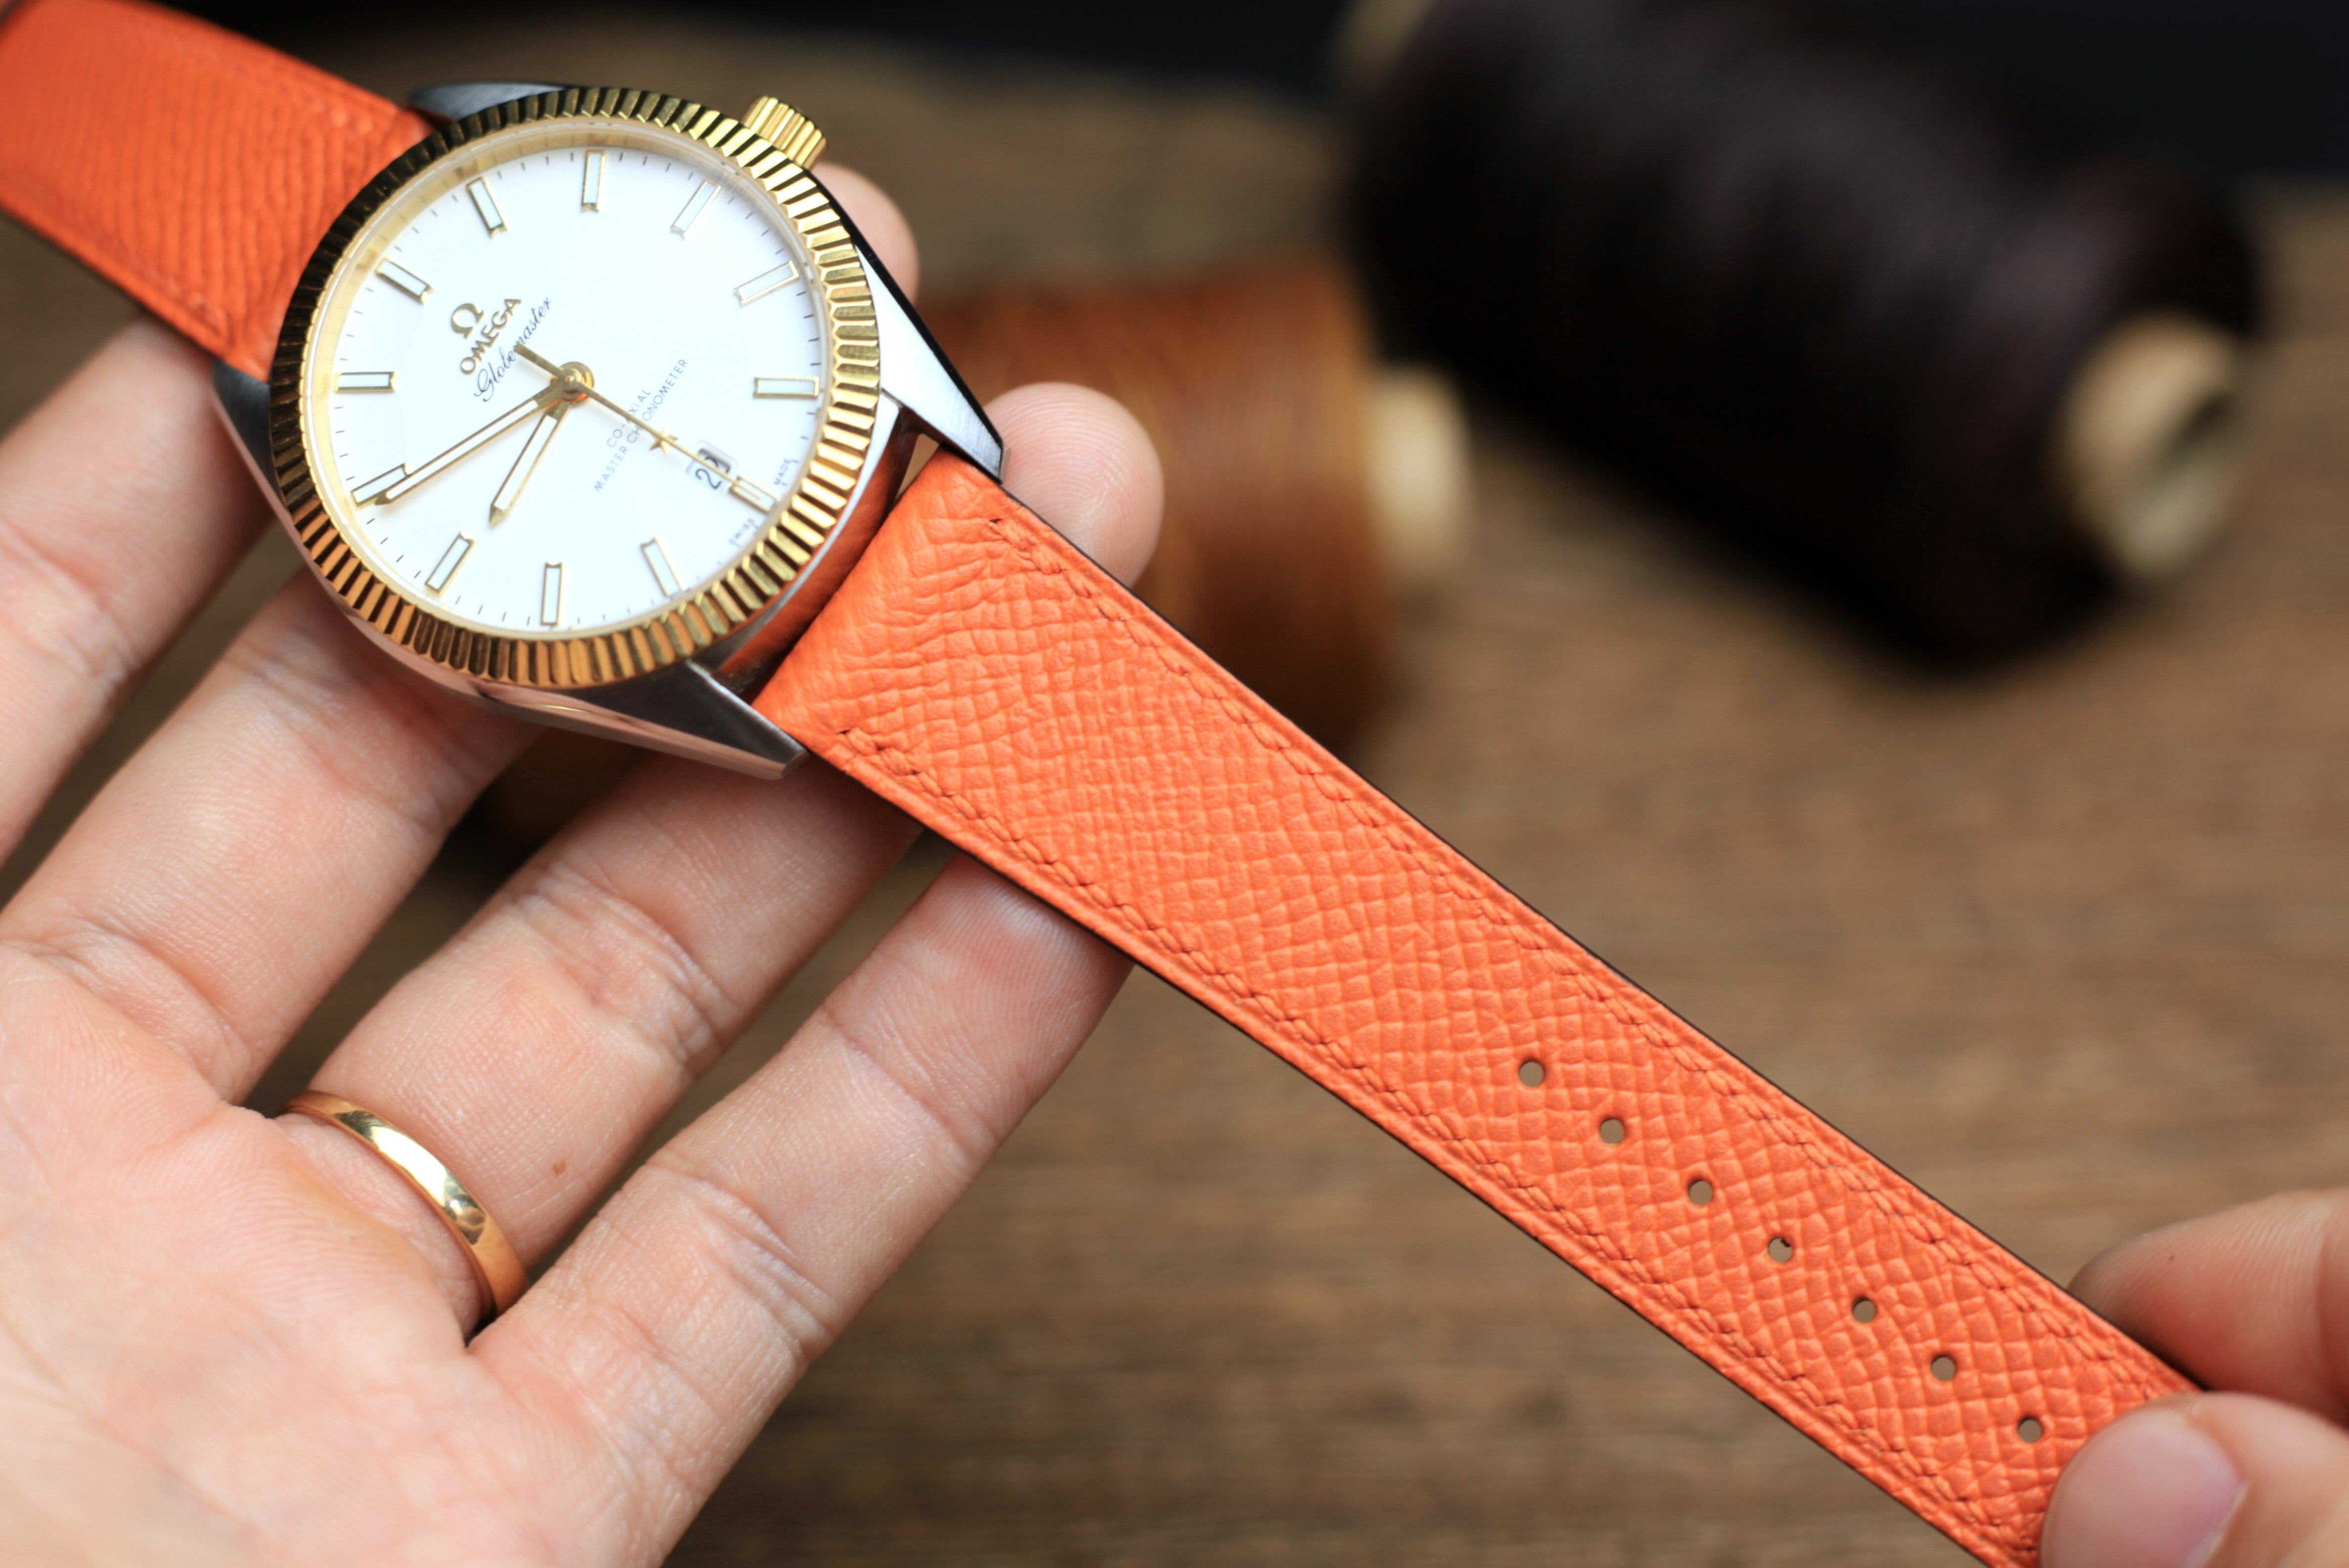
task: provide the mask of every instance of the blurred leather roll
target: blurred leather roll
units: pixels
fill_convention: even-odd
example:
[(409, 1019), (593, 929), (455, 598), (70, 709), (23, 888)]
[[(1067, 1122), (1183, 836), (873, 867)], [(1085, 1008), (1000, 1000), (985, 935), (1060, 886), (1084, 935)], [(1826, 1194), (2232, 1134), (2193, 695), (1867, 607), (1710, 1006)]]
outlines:
[[(1439, 587), (1459, 553), (1470, 502), (1465, 417), (1448, 380), (1431, 370), (1375, 363), (1363, 309), (1343, 269), (1326, 257), (1236, 264), (1197, 275), (1132, 282), (998, 285), (925, 302), (923, 316), (973, 391), (984, 399), (1032, 381), (1064, 381), (1093, 387), (1121, 400), (1148, 430), (1165, 470), (1166, 507), (1159, 546), (1137, 589), (1154, 608), (1316, 738), (1340, 748), (1356, 737), (1388, 687), (1400, 603)], [(486, 795), (474, 824), (516, 848), (543, 841), (611, 780), (628, 756), (617, 744), (551, 730)]]
[(1062, 380), (1116, 397), (1150, 432), (1167, 476), (1162, 539), (1138, 593), (1201, 646), (1319, 739), (1340, 747), (1358, 734), (1387, 686), (1399, 597), (1440, 581), (1456, 551), (1468, 504), (1465, 424), (1446, 382), (1428, 372), (1378, 367), (1354, 287), (1333, 261), (1310, 258), (1236, 265), (1191, 278), (1113, 284), (997, 287), (930, 302), (923, 313), (942, 346), (982, 399), (1030, 382)]
[(2257, 266), (2249, 233), (2230, 206), (2179, 170), (2057, 134), (1953, 68), (1877, 36), (1833, 7), (1794, 0), (1362, 0), (1345, 61), (1356, 86), (1348, 209), (1359, 255), (1390, 342), (1445, 365), (1578, 449), (1635, 479), (1685, 516), (1935, 663), (1994, 662), (2057, 637), (2128, 589), (2173, 575), (2220, 527), (2236, 462), (2240, 381), (2258, 311)]

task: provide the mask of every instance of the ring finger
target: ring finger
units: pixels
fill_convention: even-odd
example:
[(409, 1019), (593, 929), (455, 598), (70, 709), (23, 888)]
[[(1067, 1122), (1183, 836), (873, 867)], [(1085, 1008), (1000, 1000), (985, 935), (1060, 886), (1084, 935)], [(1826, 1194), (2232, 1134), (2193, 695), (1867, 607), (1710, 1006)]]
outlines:
[[(452, 944), (394, 990), (322, 1067), (316, 1087), (378, 1112), (440, 1157), (479, 1198), (527, 1260), (540, 1256), (570, 1229), (690, 1085), (904, 851), (915, 830), (900, 815), (830, 770), (812, 765), (774, 784), (662, 759), (641, 764), (609, 798), (550, 844)], [(1156, 464), (1137, 425), (1112, 402), (1071, 388), (1029, 388), (993, 409), (1008, 444), (1007, 482), (1117, 571), (1138, 572), (1154, 535), (1159, 501)], [(411, 1238), (463, 1321), (481, 1310), (474, 1277), (458, 1246), (415, 1192), (353, 1140), (317, 1123), (289, 1118), (282, 1125), (350, 1197)]]

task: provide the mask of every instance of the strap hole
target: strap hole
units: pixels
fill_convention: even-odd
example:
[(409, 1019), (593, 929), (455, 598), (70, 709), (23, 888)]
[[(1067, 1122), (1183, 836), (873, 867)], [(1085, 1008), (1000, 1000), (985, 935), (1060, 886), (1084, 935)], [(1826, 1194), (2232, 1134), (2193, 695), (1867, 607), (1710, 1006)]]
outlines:
[(1522, 1063), (1517, 1071), (1518, 1079), (1523, 1086), (1528, 1088), (1537, 1088), (1545, 1081), (1546, 1070), (1538, 1060), (1527, 1059)]
[(1599, 1123), (1599, 1135), (1603, 1142), (1609, 1145), (1617, 1145), (1621, 1143), (1627, 1136), (1627, 1129), (1625, 1123), (1618, 1118), (1609, 1117)]
[(1791, 1261), (1794, 1252), (1793, 1243), (1784, 1237), (1773, 1237), (1767, 1244), (1767, 1254), (1772, 1262), (1782, 1264)]
[(2018, 1437), (2025, 1443), (2035, 1444), (2044, 1437), (2044, 1425), (2035, 1417), (2025, 1417), (2019, 1422), (2016, 1429)]
[(1937, 1380), (1946, 1382), (1952, 1380), (1957, 1376), (1958, 1367), (1953, 1357), (1945, 1354), (1935, 1357), (1930, 1367), (1932, 1377)]
[(1874, 1321), (1878, 1315), (1878, 1306), (1870, 1298), (1862, 1297), (1855, 1300), (1851, 1307), (1851, 1315), (1856, 1322), (1866, 1324)]
[(1692, 1206), (1702, 1207), (1708, 1205), (1713, 1200), (1714, 1191), (1712, 1183), (1704, 1179), (1699, 1178), (1690, 1182), (1686, 1190), (1687, 1200)]

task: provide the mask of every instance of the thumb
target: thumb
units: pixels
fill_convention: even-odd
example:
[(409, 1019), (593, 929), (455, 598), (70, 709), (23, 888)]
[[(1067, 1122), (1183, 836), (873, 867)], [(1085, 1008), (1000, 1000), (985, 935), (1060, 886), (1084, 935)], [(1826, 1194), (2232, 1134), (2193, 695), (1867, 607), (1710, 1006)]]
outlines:
[(2044, 1568), (2335, 1568), (2349, 1563), (2349, 1432), (2292, 1405), (2243, 1394), (2202, 1394), (2168, 1400), (2125, 1416), (2098, 1435), (2071, 1461), (2055, 1491), (2043, 1538)]

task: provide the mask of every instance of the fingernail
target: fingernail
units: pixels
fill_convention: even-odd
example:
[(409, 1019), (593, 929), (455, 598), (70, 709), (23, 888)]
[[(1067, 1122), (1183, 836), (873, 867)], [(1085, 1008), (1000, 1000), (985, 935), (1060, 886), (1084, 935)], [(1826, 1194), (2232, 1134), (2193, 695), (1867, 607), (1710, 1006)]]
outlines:
[(2070, 1464), (2062, 1480), (2043, 1536), (2044, 1568), (2199, 1568), (2211, 1553), (2244, 1490), (2244, 1480), (2227, 1453), (2179, 1413), (2155, 1408), (2127, 1417), (2093, 1439)]

